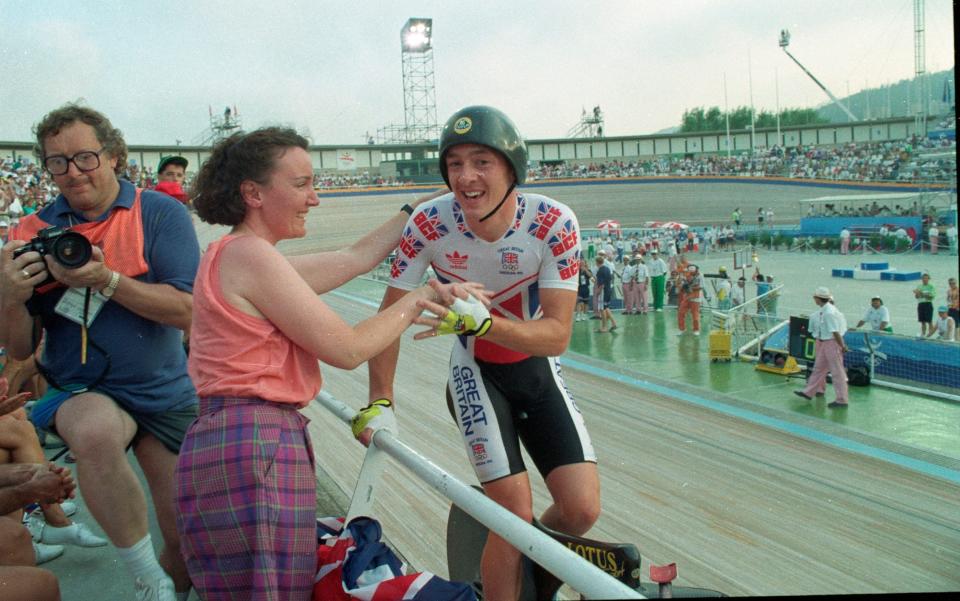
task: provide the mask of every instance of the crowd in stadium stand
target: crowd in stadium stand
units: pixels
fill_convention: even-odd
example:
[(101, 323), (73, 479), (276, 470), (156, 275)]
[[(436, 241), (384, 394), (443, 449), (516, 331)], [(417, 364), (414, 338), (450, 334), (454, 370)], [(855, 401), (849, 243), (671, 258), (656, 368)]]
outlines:
[[(657, 176), (683, 177), (690, 176), (729, 176), (780, 177), (865, 182), (888, 181), (928, 183), (956, 181), (956, 162), (942, 155), (956, 152), (956, 142), (914, 138), (910, 140), (860, 144), (851, 143), (830, 147), (805, 146), (759, 149), (752, 155), (705, 155), (689, 158), (661, 157), (649, 160), (580, 164), (569, 162), (554, 164), (544, 163), (529, 171), (528, 180), (576, 178), (607, 178)], [(0, 212), (14, 217), (33, 212), (56, 197), (57, 191), (49, 176), (30, 158), (22, 157), (15, 160), (8, 157), (0, 162)], [(365, 172), (357, 175), (317, 174), (314, 184), (319, 189), (402, 186), (414, 182)], [(130, 163), (127, 169), (126, 178), (141, 187), (151, 188), (157, 184), (152, 168)], [(912, 215), (909, 208), (879, 207), (872, 214)], [(836, 215), (860, 214), (867, 209), (832, 208)]]
[(314, 184), (316, 188), (325, 189), (367, 187), (390, 187), (406, 185), (411, 185), (415, 182), (410, 181), (400, 180), (394, 177), (385, 177), (366, 172), (356, 175), (319, 175), (315, 177)]
[(955, 143), (913, 138), (913, 140), (862, 144), (852, 143), (829, 147), (807, 146), (761, 149), (757, 149), (753, 155), (705, 155), (684, 158), (664, 157), (640, 161), (579, 164), (573, 163), (551, 164), (545, 163), (529, 171), (529, 180), (573, 178), (597, 178), (663, 176), (679, 177), (692, 176), (731, 176), (780, 177), (853, 181), (948, 182), (956, 178), (955, 162), (940, 158), (921, 156), (932, 151), (955, 152)]

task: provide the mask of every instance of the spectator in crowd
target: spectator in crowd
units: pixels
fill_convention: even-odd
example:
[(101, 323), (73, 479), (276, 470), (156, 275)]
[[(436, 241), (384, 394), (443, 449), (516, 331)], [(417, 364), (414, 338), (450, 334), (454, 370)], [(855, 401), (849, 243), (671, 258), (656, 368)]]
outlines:
[[(189, 328), (192, 286), (200, 251), (189, 215), (180, 203), (149, 190), (141, 190), (118, 178), (126, 166), (127, 150), (122, 134), (103, 114), (79, 104), (67, 104), (47, 114), (35, 128), (37, 156), (62, 193), (53, 204), (23, 220), (2, 252), (0, 342), (15, 359), (26, 359), (36, 348), (35, 326), (44, 329), (42, 370), (50, 388), (31, 410), (31, 418), (39, 427), (53, 430), (67, 443), (76, 459), (78, 477), (87, 505), (134, 578), (139, 597), (174, 601), (174, 587), (185, 598), (190, 583), (180, 555), (173, 510), (173, 470), (183, 433), (196, 415), (196, 394), (186, 370), (186, 359), (181, 344), (181, 330)], [(91, 259), (81, 267), (67, 268), (33, 250), (14, 257), (15, 252), (47, 225), (70, 226), (92, 242)], [(165, 545), (158, 562), (148, 529), (147, 508), (143, 490), (125, 454), (132, 446), (151, 491)], [(58, 283), (54, 288), (44, 285), (49, 275)]]
[[(22, 524), (8, 516), (16, 513), (25, 506), (36, 502), (59, 503), (73, 496), (75, 485), (68, 469), (45, 463), (20, 463), (16, 464), (0, 464), (0, 551), (0, 588), (4, 601), (60, 601), (59, 584), (55, 575), (48, 571), (36, 567), (36, 558), (30, 533)], [(4, 406), (5, 395), (0, 394), (0, 406)]]
[(185, 205), (189, 205), (189, 199), (183, 188), (186, 176), (186, 169), (189, 163), (187, 159), (181, 156), (173, 155), (162, 158), (157, 168), (158, 182), (154, 189), (173, 197)]
[(702, 300), (703, 278), (696, 265), (689, 264), (679, 276), (679, 297), (678, 320), (678, 335), (685, 334), (687, 313), (691, 315), (694, 336), (700, 336), (700, 304)]
[(634, 256), (636, 272), (635, 277), (637, 284), (635, 292), (635, 302), (639, 304), (635, 311), (635, 314), (645, 314), (649, 312), (648, 294), (649, 282), (650, 279), (649, 272), (642, 255), (638, 252)]
[(918, 320), (920, 324), (921, 332), (921, 337), (927, 337), (932, 327), (933, 313), (933, 301), (935, 297), (935, 288), (930, 282), (930, 274), (925, 272), (921, 277), (921, 284), (914, 289), (914, 296), (918, 300), (917, 311)]
[(584, 321), (588, 319), (587, 312), (588, 307), (591, 301), (590, 285), (594, 278), (586, 259), (581, 256), (579, 263), (577, 301), (575, 321)]
[(7, 212), (9, 216), (11, 226), (16, 226), (19, 222), (21, 217), (24, 213), (23, 205), (18, 197), (14, 196), (7, 208)]
[(928, 229), (928, 236), (930, 251), (934, 255), (938, 254), (940, 232), (937, 226), (936, 222), (933, 222)]
[(636, 293), (639, 285), (636, 279), (636, 273), (637, 259), (631, 256), (624, 262), (624, 266), (621, 272), (621, 280), (623, 304), (622, 313), (625, 314), (638, 313), (639, 300)]
[(844, 227), (841, 231), (839, 236), (840, 238), (840, 254), (845, 255), (849, 254), (850, 241), (851, 237), (851, 233), (848, 228)]
[(871, 300), (870, 306), (866, 312), (853, 329), (857, 329), (861, 327), (865, 324), (869, 324), (871, 331), (877, 331), (892, 332), (893, 330), (890, 324), (890, 316), (887, 307), (883, 305), (882, 297), (874, 296)]
[(605, 261), (601, 255), (596, 258), (595, 281), (595, 288), (600, 291), (599, 304), (601, 319), (601, 323), (600, 328), (595, 332), (602, 333), (612, 332), (617, 329), (617, 324), (609, 308), (613, 298), (613, 270)]
[(727, 273), (725, 266), (720, 266), (718, 270), (719, 276), (714, 282), (716, 298), (717, 298), (717, 308), (720, 310), (729, 310), (731, 307), (731, 296), (732, 284)]
[(730, 295), (731, 308), (740, 306), (744, 304), (746, 299), (745, 295), (746, 293), (746, 278), (742, 276), (737, 279), (736, 286), (732, 287)]
[[(83, 547), (97, 547), (107, 545), (106, 540), (93, 534), (84, 524), (72, 521), (58, 503), (49, 503), (43, 502), (36, 513), (25, 520), (35, 539), (38, 563), (42, 563), (43, 555), (48, 555), (51, 559), (64, 551), (61, 545), (68, 544)], [(6, 413), (0, 413), (0, 464), (29, 463), (45, 463), (45, 456), (37, 432), (32, 423), (28, 421), (26, 412), (22, 408)], [(15, 393), (13, 398), (17, 397), (19, 384), (23, 381), (18, 373), (14, 373), (14, 388), (10, 391), (8, 377), (0, 377), (0, 398), (7, 399), (9, 391)], [(20, 396), (31, 396), (28, 391)], [(3, 374), (7, 373), (5, 364)]]
[(937, 318), (933, 323), (927, 336), (930, 337), (936, 335), (939, 340), (952, 341), (955, 339), (956, 325), (955, 319), (949, 315), (947, 306), (943, 305), (938, 308)]
[[(235, 134), (216, 145), (197, 175), (193, 190), (198, 214), (205, 222), (233, 227), (228, 234), (208, 247), (197, 273), (189, 370), (200, 397), (200, 416), (189, 426), (177, 464), (177, 521), (184, 557), (193, 584), (202, 599), (309, 599), (316, 571), (316, 487), (313, 452), (305, 417), (298, 412), (320, 392), (321, 376), (318, 360), (342, 369), (353, 369), (391, 344), (420, 314), (417, 302), (427, 299), (451, 305), (455, 290), (464, 298), (480, 289), (460, 284), (421, 286), (378, 314), (353, 326), (344, 322), (318, 296), (375, 267), (395, 246), (412, 208), (408, 206), (348, 249), (286, 258), (274, 246), (281, 240), (304, 237), (306, 212), (320, 203), (312, 186), (313, 171), (306, 139), (289, 129), (271, 127)], [(357, 421), (376, 428), (392, 411), (387, 403), (368, 406)], [(263, 470), (262, 446), (269, 446), (272, 469)]]
[[(593, 293), (593, 312), (592, 319), (602, 319), (602, 310), (603, 288), (596, 281), (596, 270), (594, 270), (594, 281), (595, 283)], [(612, 264), (608, 263), (606, 252), (602, 247), (597, 252), (595, 259), (599, 263), (601, 262), (606, 265), (612, 274), (613, 270)]]
[(958, 233), (956, 224), (952, 222), (946, 230), (946, 235), (948, 243), (950, 254), (954, 256), (958, 256)]
[(761, 274), (758, 267), (755, 267), (753, 278), (756, 285), (756, 297), (757, 313), (763, 315), (768, 313), (767, 297), (763, 296), (770, 292), (771, 286), (766, 277)]
[[(956, 277), (950, 277), (948, 280), (948, 287), (946, 293), (947, 306), (948, 310), (948, 315), (953, 319), (955, 324), (960, 324), (960, 288), (958, 288), (958, 282)], [(960, 341), (960, 331), (955, 331), (955, 339)]]
[(832, 295), (827, 287), (817, 287), (812, 298), (819, 309), (809, 316), (809, 334), (815, 341), (815, 359), (812, 373), (803, 389), (793, 391), (796, 395), (811, 401), (814, 394), (825, 389), (827, 373), (831, 374), (836, 396), (835, 400), (827, 405), (831, 408), (846, 408), (848, 404), (848, 392), (846, 372), (843, 363), (843, 354), (849, 350), (844, 341), (843, 336), (846, 330), (846, 324), (842, 313), (837, 309), (832, 301)]
[(647, 265), (651, 284), (654, 311), (663, 312), (668, 267), (666, 263), (660, 256), (658, 250), (655, 248), (650, 251), (650, 259)]
[(10, 224), (7, 218), (0, 217), (0, 249), (2, 249), (6, 242), (9, 234), (9, 228)]

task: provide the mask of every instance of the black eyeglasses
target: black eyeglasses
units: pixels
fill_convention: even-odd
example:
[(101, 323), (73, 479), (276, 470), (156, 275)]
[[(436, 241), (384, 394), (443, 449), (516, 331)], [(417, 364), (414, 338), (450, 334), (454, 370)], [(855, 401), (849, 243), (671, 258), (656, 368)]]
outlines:
[(44, 167), (51, 175), (58, 176), (66, 174), (69, 169), (69, 165), (72, 161), (79, 171), (84, 172), (88, 172), (97, 169), (100, 165), (100, 155), (106, 150), (102, 148), (98, 151), (82, 151), (70, 157), (59, 155), (49, 156), (44, 159)]

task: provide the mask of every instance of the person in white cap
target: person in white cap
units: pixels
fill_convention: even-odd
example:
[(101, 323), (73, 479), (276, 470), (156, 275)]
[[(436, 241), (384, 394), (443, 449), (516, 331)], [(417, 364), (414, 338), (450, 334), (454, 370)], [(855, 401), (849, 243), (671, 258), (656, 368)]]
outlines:
[(0, 247), (1, 249), (4, 245), (6, 243), (9, 231), (9, 221), (5, 218), (0, 218)]
[(648, 271), (651, 283), (654, 309), (655, 311), (662, 312), (664, 304), (665, 286), (666, 281), (667, 265), (659, 255), (658, 250), (655, 248), (650, 251), (650, 259), (647, 264)]
[(848, 404), (848, 390), (846, 373), (843, 363), (843, 354), (849, 350), (843, 339), (846, 328), (845, 318), (832, 302), (833, 298), (827, 287), (817, 287), (812, 298), (819, 308), (809, 316), (809, 335), (815, 339), (815, 361), (812, 373), (803, 389), (793, 391), (796, 395), (811, 401), (814, 394), (825, 389), (826, 378), (828, 371), (831, 375), (837, 399), (827, 406), (833, 408), (846, 408)]

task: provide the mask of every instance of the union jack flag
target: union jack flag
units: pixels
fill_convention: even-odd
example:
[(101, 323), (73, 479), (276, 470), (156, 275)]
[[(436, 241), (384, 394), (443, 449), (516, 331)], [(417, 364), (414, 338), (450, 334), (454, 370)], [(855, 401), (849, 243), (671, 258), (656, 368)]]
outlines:
[(558, 208), (541, 201), (538, 205), (535, 219), (528, 229), (528, 233), (534, 236), (538, 239), (543, 240), (548, 234), (550, 229), (558, 220), (562, 214)]
[(458, 232), (470, 239), (474, 238), (473, 234), (468, 230), (463, 213), (462, 208), (456, 201), (452, 208), (453, 213)]
[(430, 241), (434, 241), (448, 234), (448, 229), (441, 221), (437, 207), (432, 207), (419, 212), (415, 215), (413, 221), (425, 238)]
[(579, 257), (574, 257), (572, 258), (562, 259), (557, 262), (560, 277), (565, 280), (576, 277), (579, 271)]
[(501, 268), (505, 271), (515, 272), (519, 267), (519, 253), (508, 251), (504, 251), (501, 255)]
[(424, 245), (416, 236), (411, 228), (407, 227), (404, 232), (399, 244), (399, 249), (409, 258), (415, 258), (424, 247)]
[(371, 518), (357, 517), (345, 527), (337, 520), (327, 518), (318, 521), (317, 571), (311, 597), (315, 601), (353, 601), (360, 599), (375, 601), (399, 600), (426, 601), (441, 599), (452, 601), (477, 601), (470, 584), (447, 581), (429, 572), (404, 573), (404, 565), (389, 547), (381, 541), (382, 529), (379, 522)]
[(472, 445), (472, 451), (476, 460), (485, 459), (487, 455), (486, 452), (484, 443), (477, 443)]
[(554, 256), (558, 256), (570, 249), (578, 246), (578, 234), (576, 229), (573, 225), (572, 220), (566, 220), (557, 233), (550, 237), (548, 243)]
[(408, 262), (401, 260), (399, 254), (394, 260), (391, 266), (391, 278), (395, 279), (399, 277), (405, 270), (408, 266)]
[(504, 239), (510, 236), (515, 232), (520, 230), (522, 219), (524, 215), (526, 202), (524, 196), (519, 195), (513, 224), (510, 230), (505, 234)]

